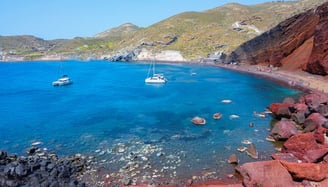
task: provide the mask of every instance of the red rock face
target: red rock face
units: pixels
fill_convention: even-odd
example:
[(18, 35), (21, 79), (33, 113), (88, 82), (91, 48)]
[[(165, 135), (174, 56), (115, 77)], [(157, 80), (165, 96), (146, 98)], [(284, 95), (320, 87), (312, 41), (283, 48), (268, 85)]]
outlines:
[(285, 67), (291, 69), (302, 69), (314, 74), (324, 75), (328, 75), (328, 2), (320, 6), (316, 10), (311, 10), (295, 16), (281, 23), (269, 31), (245, 43), (235, 50), (228, 58), (228, 62), (233, 61), (250, 64), (261, 64), (272, 65), (284, 68)]
[(328, 20), (328, 6), (326, 2), (325, 5), (321, 6), (316, 10), (315, 9), (315, 13), (319, 18), (319, 22), (316, 27), (314, 35), (314, 44), (311, 56), (309, 62), (306, 67), (306, 70), (311, 73), (323, 75), (327, 75), (328, 73)]

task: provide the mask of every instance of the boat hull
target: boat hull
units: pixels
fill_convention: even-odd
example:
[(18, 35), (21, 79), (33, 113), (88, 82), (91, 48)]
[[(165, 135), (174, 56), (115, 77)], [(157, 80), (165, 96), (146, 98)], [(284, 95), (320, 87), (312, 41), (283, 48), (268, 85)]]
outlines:
[(166, 82), (166, 80), (164, 79), (159, 79), (147, 78), (146, 80), (145, 78), (145, 83), (156, 84), (165, 84)]
[(67, 82), (63, 82), (55, 81), (51, 84), (54, 86), (64, 86), (69, 85), (73, 83), (72, 81)]

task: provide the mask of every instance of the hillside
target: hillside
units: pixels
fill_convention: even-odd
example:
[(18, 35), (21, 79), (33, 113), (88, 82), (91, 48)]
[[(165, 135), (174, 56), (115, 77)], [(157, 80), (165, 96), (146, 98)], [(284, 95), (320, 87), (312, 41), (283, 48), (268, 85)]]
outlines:
[(8, 52), (9, 53), (14, 54), (25, 55), (33, 53), (45, 53), (50, 51), (54, 48), (58, 46), (61, 46), (65, 44), (67, 40), (53, 40), (47, 41), (40, 38), (38, 38), (34, 36), (25, 35), (23, 36), (0, 36), (0, 51)]
[(323, 3), (325, 0), (299, 0), (301, 1), (281, 2), (271, 2), (252, 6), (248, 6), (232, 3), (205, 11), (201, 12), (185, 12), (166, 19), (145, 28), (141, 28), (129, 23), (107, 30), (92, 37), (84, 38), (78, 37), (71, 40), (63, 41), (48, 41), (40, 39), (25, 41), (23, 35), (19, 40), (14, 40), (10, 38), (6, 39), (10, 43), (0, 40), (0, 49), (3, 54), (7, 54), (14, 49), (17, 55), (29, 55), (33, 54), (46, 55), (55, 55), (59, 54), (68, 58), (72, 55), (79, 58), (99, 58), (120, 53), (129, 53), (136, 50), (145, 49), (151, 52), (158, 52), (166, 50), (170, 50), (179, 51), (186, 60), (198, 59), (220, 51), (229, 54), (243, 43), (250, 40), (264, 32), (272, 28), (285, 19)]
[(118, 44), (115, 49), (120, 50), (124, 49), (129, 50), (138, 47), (146, 48), (152, 51), (173, 50), (180, 51), (185, 58), (192, 59), (202, 57), (206, 57), (209, 53), (213, 53), (217, 51), (223, 51), (228, 54), (244, 42), (249, 40), (259, 35), (263, 32), (277, 25), (277, 24), (291, 16), (322, 3), (325, 1), (319, 1), (282, 2), (267, 3), (253, 6), (246, 6), (234, 3), (229, 4), (206, 11), (202, 12), (187, 12), (176, 15), (137, 32), (133, 35)]

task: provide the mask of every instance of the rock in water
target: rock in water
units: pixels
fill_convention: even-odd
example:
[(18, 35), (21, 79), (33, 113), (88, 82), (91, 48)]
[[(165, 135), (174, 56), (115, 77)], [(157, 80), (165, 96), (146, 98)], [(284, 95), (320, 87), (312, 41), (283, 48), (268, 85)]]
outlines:
[(228, 163), (233, 164), (238, 164), (239, 161), (237, 155), (235, 154), (231, 154), (233, 155), (230, 155), (228, 159)]
[(256, 149), (254, 144), (252, 143), (251, 143), (246, 151), (247, 155), (251, 157), (251, 158), (258, 159), (258, 153)]
[(191, 120), (193, 124), (198, 125), (205, 125), (206, 124), (206, 120), (203, 118), (197, 116), (195, 117)]

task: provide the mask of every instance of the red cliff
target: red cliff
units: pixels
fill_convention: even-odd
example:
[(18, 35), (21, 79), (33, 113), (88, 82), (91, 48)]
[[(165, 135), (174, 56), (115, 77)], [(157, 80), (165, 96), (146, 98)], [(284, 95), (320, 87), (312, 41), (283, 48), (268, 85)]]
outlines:
[(285, 69), (294, 70), (303, 70), (313, 74), (324, 75), (328, 75), (328, 1), (315, 9), (312, 9), (300, 14), (294, 16), (279, 24), (274, 28), (251, 40), (243, 44), (232, 53), (228, 59), (228, 61), (235, 61), (243, 63), (252, 64), (271, 65)]

